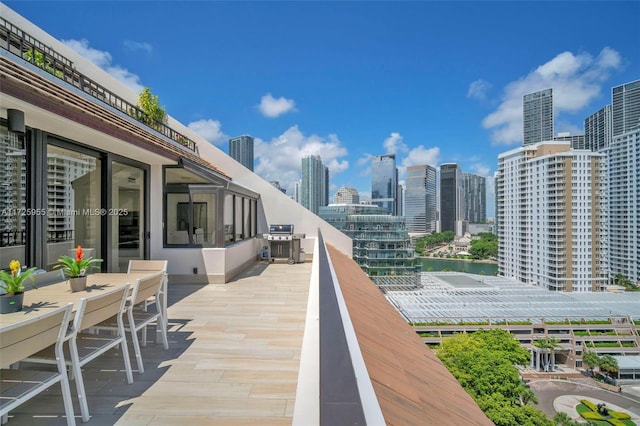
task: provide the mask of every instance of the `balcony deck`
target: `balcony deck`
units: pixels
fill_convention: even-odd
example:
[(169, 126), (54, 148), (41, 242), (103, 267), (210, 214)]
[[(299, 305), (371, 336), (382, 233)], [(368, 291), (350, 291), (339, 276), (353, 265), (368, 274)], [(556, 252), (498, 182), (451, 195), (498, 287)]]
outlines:
[[(91, 418), (87, 425), (166, 425), (173, 424), (208, 425), (290, 425), (292, 422), (312, 263), (292, 264), (260, 262), (254, 265), (231, 283), (203, 285), (179, 284), (169, 286), (169, 330), (170, 350), (155, 345), (153, 329), (149, 334), (151, 342), (143, 351), (145, 374), (134, 373), (134, 384), (127, 385), (122, 368), (119, 352), (99, 359), (87, 365), (84, 372)], [(8, 425), (66, 425), (59, 385), (49, 390), (10, 413)], [(78, 417), (77, 398), (73, 398), (75, 410)]]
[[(145, 374), (134, 373), (134, 384), (126, 384), (121, 356), (116, 351), (87, 365), (84, 374), (92, 425), (262, 425), (319, 424), (318, 415), (353, 415), (358, 410), (374, 423), (439, 425), (448, 424), (491, 425), (488, 418), (355, 262), (334, 248), (329, 247), (331, 269), (321, 255), (312, 263), (294, 264), (258, 262), (254, 264), (232, 282), (225, 284), (177, 284), (169, 286), (169, 333), (170, 349), (166, 351), (154, 342), (155, 329), (149, 332), (151, 342), (143, 351)], [(9, 425), (66, 425), (59, 386), (54, 387), (10, 413)], [(319, 339), (304, 337), (308, 300), (328, 316), (318, 316)], [(326, 389), (340, 390), (346, 376), (356, 378), (357, 396), (351, 400), (347, 413), (344, 401)], [(318, 359), (313, 355), (315, 342), (320, 343), (323, 337), (330, 339), (329, 352), (320, 350)], [(341, 298), (348, 312), (336, 313), (328, 309)], [(334, 288), (333, 269), (342, 297), (327, 291)], [(303, 380), (299, 383), (301, 353), (305, 354)], [(305, 398), (295, 410), (296, 398)], [(313, 323), (306, 331), (314, 333)], [(360, 376), (355, 375), (357, 365)]]

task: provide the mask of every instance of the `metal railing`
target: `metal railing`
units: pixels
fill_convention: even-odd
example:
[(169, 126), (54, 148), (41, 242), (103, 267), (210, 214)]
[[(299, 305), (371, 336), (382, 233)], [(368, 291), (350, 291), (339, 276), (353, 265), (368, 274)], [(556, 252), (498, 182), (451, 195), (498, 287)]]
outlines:
[(162, 122), (155, 120), (137, 106), (125, 100), (106, 88), (75, 70), (73, 62), (4, 19), (0, 17), (0, 47), (5, 50), (75, 87), (85, 93), (107, 105), (133, 118), (139, 122), (165, 136), (192, 151), (196, 152), (196, 142), (174, 130)]

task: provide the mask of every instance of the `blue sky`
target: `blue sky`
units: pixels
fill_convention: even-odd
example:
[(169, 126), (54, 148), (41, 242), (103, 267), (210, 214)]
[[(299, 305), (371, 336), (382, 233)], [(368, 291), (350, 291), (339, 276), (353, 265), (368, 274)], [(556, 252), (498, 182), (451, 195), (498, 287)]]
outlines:
[[(584, 118), (610, 102), (610, 87), (640, 78), (640, 36), (638, 32), (639, 1), (585, 1), (554, 2), (486, 1), (341, 2), (95, 1), (5, 1), (7, 5), (55, 37), (66, 42), (136, 90), (148, 85), (170, 114), (227, 152), (227, 138), (248, 133), (256, 138), (255, 171), (268, 180), (276, 180), (292, 194), (293, 182), (300, 177), (300, 159), (307, 154), (319, 154), (330, 170), (332, 196), (340, 185), (355, 187), (364, 199), (371, 197), (370, 156), (396, 152), (401, 181), (408, 165), (459, 162), (463, 171), (491, 177), (497, 166), (497, 155), (521, 144), (521, 103), (523, 94), (553, 86), (556, 132), (582, 133)], [(493, 196), (488, 197), (489, 216), (493, 215)]]

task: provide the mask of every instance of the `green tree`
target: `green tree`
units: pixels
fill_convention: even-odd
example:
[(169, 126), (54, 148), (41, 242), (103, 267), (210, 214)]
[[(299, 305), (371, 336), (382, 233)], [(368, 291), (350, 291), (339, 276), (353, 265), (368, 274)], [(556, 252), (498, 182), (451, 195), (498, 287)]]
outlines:
[(159, 105), (159, 96), (152, 94), (149, 87), (145, 87), (138, 96), (138, 105), (144, 113), (142, 121), (149, 126), (157, 129), (165, 121), (166, 115), (165, 107)]
[(449, 242), (453, 241), (455, 237), (455, 233), (451, 231), (446, 231), (439, 233), (433, 233), (429, 235), (419, 238), (416, 242), (415, 247), (416, 251), (422, 255), (426, 249), (428, 250)]
[(583, 426), (586, 424), (584, 423), (578, 422), (573, 420), (567, 413), (563, 412), (557, 412), (553, 418), (553, 421), (556, 426)]
[(479, 233), (480, 239), (471, 241), (471, 246), (469, 250), (470, 255), (474, 259), (486, 259), (492, 257), (497, 257), (498, 253), (498, 241), (497, 236), (491, 233)]
[(611, 280), (612, 284), (622, 286), (628, 291), (638, 291), (639, 289), (637, 285), (633, 283), (630, 279), (621, 274), (616, 274)]
[(504, 330), (494, 329), (478, 331), (472, 334), (459, 334), (445, 340), (437, 351), (438, 356), (468, 393), (472, 396), (487, 415), (497, 425), (553, 425), (543, 412), (529, 405), (537, 402), (535, 395), (520, 378), (520, 374), (514, 364), (526, 364), (529, 358), (529, 352), (521, 347), (512, 335)]
[(593, 375), (593, 368), (600, 365), (600, 360), (599, 356), (594, 352), (590, 351), (585, 351), (582, 356), (582, 360), (583, 364), (587, 366), (591, 375)]
[(601, 370), (611, 373), (617, 373), (619, 369), (617, 361), (612, 355), (607, 354), (600, 357), (599, 362), (599, 366)]
[(540, 410), (529, 405), (523, 406), (513, 405), (499, 395), (489, 395), (483, 397), (478, 400), (478, 404), (496, 426), (554, 426), (554, 423)]

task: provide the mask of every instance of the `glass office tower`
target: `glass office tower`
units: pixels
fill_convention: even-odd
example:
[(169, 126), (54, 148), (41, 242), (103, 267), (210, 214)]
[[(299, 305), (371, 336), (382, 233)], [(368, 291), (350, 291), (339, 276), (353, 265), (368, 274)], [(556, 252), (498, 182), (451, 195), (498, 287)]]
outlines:
[(229, 140), (229, 155), (237, 161), (244, 165), (247, 168), (252, 171), (254, 170), (254, 138), (248, 135), (241, 135), (243, 136), (236, 137)]
[(440, 216), (441, 232), (448, 231), (452, 231), (458, 236), (464, 235), (466, 231), (466, 223), (464, 220), (464, 197), (462, 171), (460, 167), (455, 163), (447, 163), (441, 165), (440, 172)]
[(436, 180), (437, 170), (432, 166), (428, 165), (408, 166), (407, 171), (405, 198), (405, 214), (408, 231), (414, 233), (429, 233), (436, 232), (437, 220), (437, 208), (436, 199), (437, 195)]
[(395, 153), (373, 157), (371, 173), (372, 173), (372, 204), (376, 205), (384, 209), (389, 213), (393, 215), (398, 215), (400, 207), (398, 201), (398, 172), (396, 166), (396, 158)]
[(473, 223), (477, 224), (486, 222), (486, 179), (485, 177), (463, 172), (464, 201), (465, 199), (464, 219), (469, 223)]
[(319, 207), (328, 205), (328, 197), (329, 175), (328, 168), (322, 164), (321, 156), (313, 155), (309, 155), (302, 158), (302, 180), (300, 190), (300, 203), (305, 207), (318, 215)]

